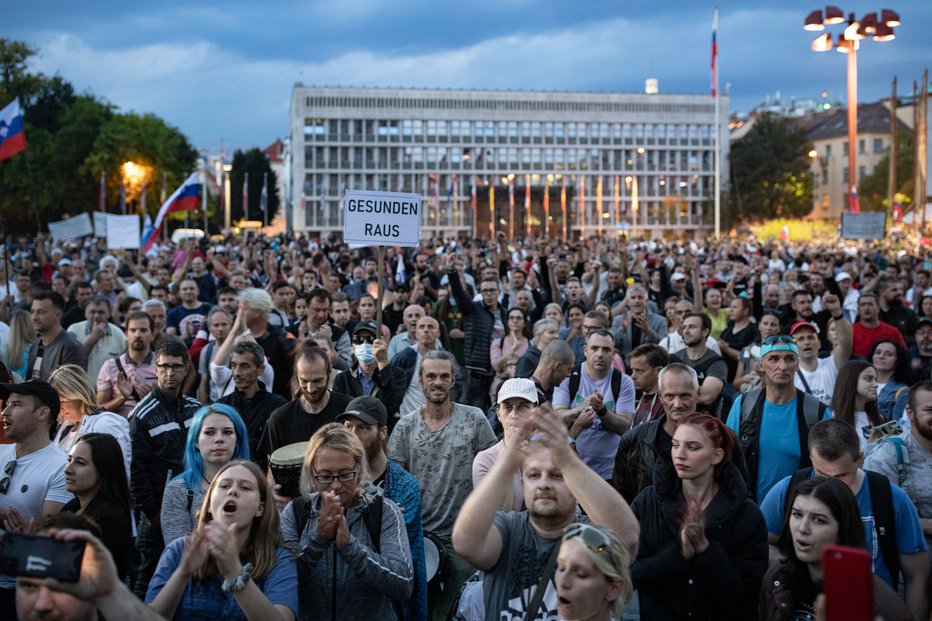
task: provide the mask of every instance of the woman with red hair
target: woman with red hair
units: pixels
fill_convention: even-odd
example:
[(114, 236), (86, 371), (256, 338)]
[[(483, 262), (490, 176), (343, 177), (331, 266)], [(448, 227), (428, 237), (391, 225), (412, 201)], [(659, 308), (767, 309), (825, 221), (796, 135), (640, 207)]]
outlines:
[(752, 620), (756, 612), (760, 582), (767, 568), (767, 533), (763, 517), (757, 506), (748, 499), (747, 485), (731, 459), (735, 444), (733, 434), (722, 421), (708, 414), (692, 414), (680, 421), (672, 440), (672, 451), (657, 462), (653, 476), (653, 485), (643, 490), (631, 504), (641, 526), (638, 555), (632, 568), (632, 578), (639, 595), (641, 618), (645, 621), (688, 618), (726, 620)]

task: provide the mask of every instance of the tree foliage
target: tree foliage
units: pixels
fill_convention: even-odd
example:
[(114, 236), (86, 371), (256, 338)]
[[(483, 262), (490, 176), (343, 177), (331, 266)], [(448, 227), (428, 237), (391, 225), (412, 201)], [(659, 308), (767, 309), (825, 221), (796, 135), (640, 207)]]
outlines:
[[(252, 148), (244, 152), (237, 150), (234, 154), (232, 162), (232, 170), (230, 174), (231, 192), (231, 216), (233, 221), (240, 219), (263, 220), (263, 213), (260, 204), (263, 178), (267, 180), (268, 211), (268, 221), (271, 222), (277, 214), (280, 204), (280, 199), (277, 188), (277, 176), (271, 168), (270, 162), (263, 152), (257, 148)], [(246, 172), (249, 172), (247, 192), (248, 215), (243, 210), (243, 186)]]
[(732, 187), (730, 198), (732, 221), (763, 220), (782, 217), (800, 217), (812, 210), (812, 181), (809, 171), (809, 152), (811, 146), (804, 132), (787, 119), (765, 113), (745, 136), (731, 145), (730, 164)]
[[(36, 211), (42, 224), (61, 219), (63, 215), (92, 211), (97, 208), (101, 172), (106, 176), (106, 206), (113, 212), (118, 204), (121, 181), (120, 165), (129, 160), (141, 165), (151, 172), (149, 189), (160, 188), (164, 173), (170, 193), (193, 169), (197, 154), (183, 134), (154, 115), (117, 112), (113, 106), (89, 94), (76, 94), (72, 85), (60, 76), (51, 77), (28, 71), (28, 60), (36, 54), (36, 49), (22, 42), (0, 38), (0, 108), (18, 96), (23, 110), (27, 145), (26, 151), (0, 163), (0, 211), (10, 232), (31, 232), (35, 230)], [(149, 211), (158, 209), (158, 200), (149, 200)]]
[[(861, 209), (867, 211), (886, 211), (890, 209), (889, 201), (888, 188), (890, 157), (890, 147), (871, 173), (863, 178), (859, 183), (858, 190)], [(897, 197), (905, 208), (912, 204), (915, 153), (914, 152), (914, 133), (901, 128), (897, 133), (897, 160), (896, 189)]]

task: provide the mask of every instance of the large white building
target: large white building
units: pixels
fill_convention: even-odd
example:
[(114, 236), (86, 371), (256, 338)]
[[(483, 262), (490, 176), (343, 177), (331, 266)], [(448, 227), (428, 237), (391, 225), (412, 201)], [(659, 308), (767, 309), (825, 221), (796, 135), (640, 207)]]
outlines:
[[(322, 87), (297, 85), (292, 92), (288, 200), (291, 229), (317, 235), (342, 231), (341, 194), (346, 189), (416, 192), (423, 195), (422, 236), (489, 236), (494, 229), (519, 238), (529, 233), (562, 236), (565, 228), (570, 237), (632, 230), (638, 235), (705, 235), (713, 226), (715, 108), (712, 96), (700, 95)], [(722, 179), (727, 180), (728, 140), (722, 140)], [(728, 96), (720, 104), (720, 127), (727, 128)]]

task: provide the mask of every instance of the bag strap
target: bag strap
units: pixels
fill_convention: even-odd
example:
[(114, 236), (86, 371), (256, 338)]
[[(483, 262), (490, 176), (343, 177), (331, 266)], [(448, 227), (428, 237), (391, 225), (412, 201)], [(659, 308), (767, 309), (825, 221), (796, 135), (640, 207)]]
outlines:
[(805, 392), (808, 394), (812, 394), (812, 390), (803, 374), (801, 369), (797, 368), (797, 375), (803, 384)]
[(581, 381), (581, 365), (577, 365), (573, 367), (569, 380), (568, 390), (569, 394), (569, 407), (572, 408), (574, 403), (575, 397), (578, 393)]
[(373, 502), (369, 504), (363, 514), (363, 518), (372, 543), (372, 548), (376, 554), (380, 554), (380, 539), (382, 524), (382, 516), (384, 504), (384, 497), (379, 493)]
[[(125, 376), (129, 379), (125, 372), (125, 368), (124, 368), (120, 359), (122, 355), (117, 355), (114, 359), (116, 365), (118, 369), (119, 373)], [(139, 396), (135, 386), (133, 383), (132, 395), (134, 399), (137, 403), (142, 400), (140, 396)]]
[(878, 543), (884, 562), (891, 576), (894, 586), (899, 580), (900, 568), (896, 541), (895, 510), (893, 503), (891, 484), (885, 476), (871, 471), (864, 471), (868, 483), (874, 517)]
[(896, 467), (898, 484), (901, 488), (908, 477), (910, 470), (910, 461), (909, 454), (904, 441), (900, 436), (887, 436), (881, 439), (880, 442), (888, 442), (894, 445), (896, 456)]
[(547, 584), (554, 575), (560, 544), (555, 544), (551, 554), (536, 586), (524, 616), (524, 621), (531, 621), (536, 617), (543, 599), (546, 590)]
[(300, 495), (292, 501), (292, 509), (297, 525), (297, 536), (299, 543), (302, 534), (309, 520), (310, 514), (310, 503), (305, 497)]

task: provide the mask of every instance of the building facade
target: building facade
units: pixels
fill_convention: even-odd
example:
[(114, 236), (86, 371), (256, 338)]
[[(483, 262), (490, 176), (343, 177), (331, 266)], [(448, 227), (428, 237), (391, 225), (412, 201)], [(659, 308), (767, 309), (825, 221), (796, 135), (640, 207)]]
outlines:
[[(592, 93), (324, 87), (295, 85), (291, 102), (291, 130), (288, 153), (290, 223), (294, 231), (325, 235), (342, 232), (341, 195), (347, 189), (414, 192), (423, 196), (422, 237), (487, 237), (502, 230), (511, 238), (542, 235), (575, 237), (622, 232), (653, 236), (706, 235), (713, 227), (715, 105), (709, 95)], [(720, 104), (722, 177), (728, 180), (727, 95)]]

